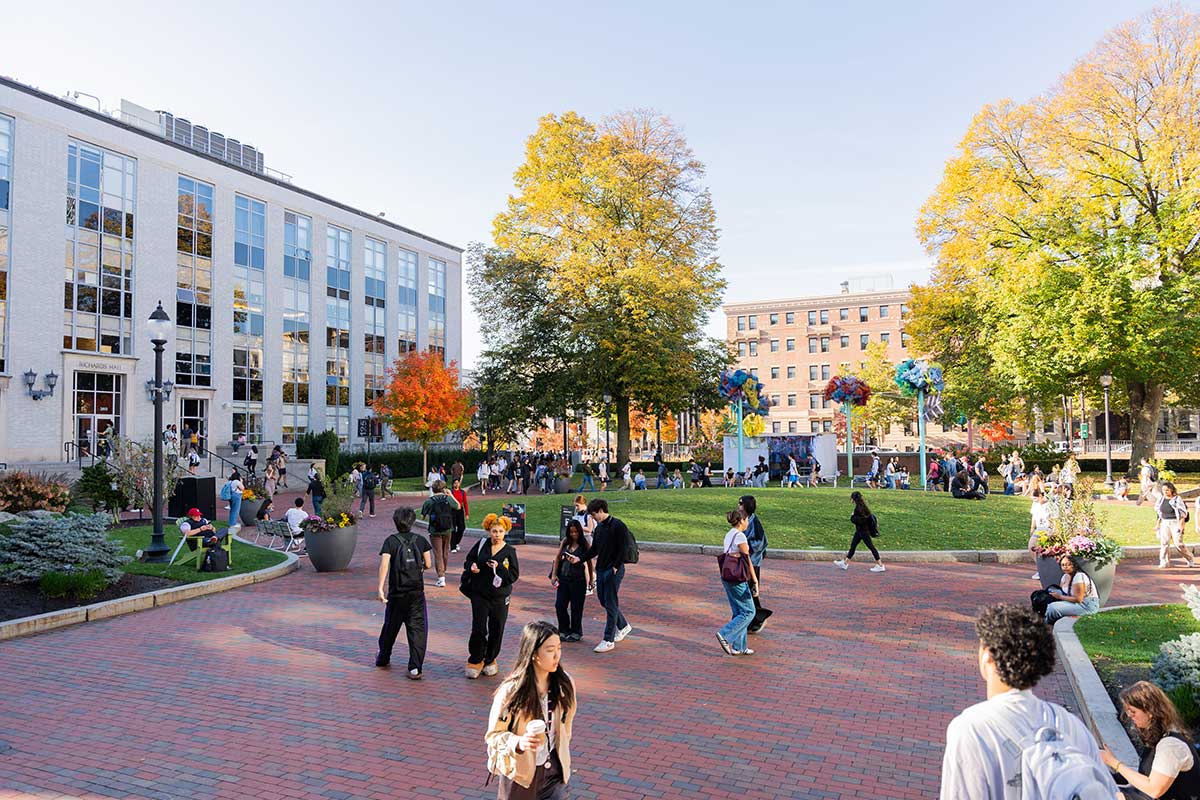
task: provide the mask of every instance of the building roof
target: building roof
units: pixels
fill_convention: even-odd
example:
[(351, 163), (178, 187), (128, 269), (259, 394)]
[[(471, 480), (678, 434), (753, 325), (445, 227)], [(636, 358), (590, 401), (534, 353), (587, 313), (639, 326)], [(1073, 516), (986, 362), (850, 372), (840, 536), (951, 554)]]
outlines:
[(84, 115), (154, 141), (177, 149), (196, 157), (208, 160), (225, 168), (241, 172), (251, 177), (297, 193), (426, 241), (462, 253), (464, 248), (443, 241), (398, 224), (379, 216), (285, 181), (237, 165), (209, 154), (159, 136), (104, 113), (86, 108), (68, 100), (57, 97), (7, 77), (0, 75), (0, 85)]
[(769, 299), (725, 303), (722, 308), (726, 315), (787, 310), (797, 310), (804, 308), (824, 306), (828, 307), (850, 305), (862, 302), (878, 302), (884, 300), (902, 302), (911, 298), (911, 292), (906, 288), (877, 291), (857, 292), (844, 292), (833, 294), (806, 296), (793, 298)]

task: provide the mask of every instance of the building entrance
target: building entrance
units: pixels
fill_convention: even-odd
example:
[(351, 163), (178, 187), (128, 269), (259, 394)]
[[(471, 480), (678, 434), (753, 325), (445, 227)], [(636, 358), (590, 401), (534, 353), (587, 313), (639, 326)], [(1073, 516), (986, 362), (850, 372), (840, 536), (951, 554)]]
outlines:
[(198, 433), (202, 454), (207, 448), (207, 419), (208, 401), (205, 399), (180, 397), (179, 432), (180, 436), (184, 436), (184, 430), (194, 431)]
[(108, 373), (74, 372), (74, 428), (76, 444), (82, 454), (103, 457), (109, 455), (109, 444), (105, 434), (116, 435), (121, 433), (121, 420), (123, 375)]

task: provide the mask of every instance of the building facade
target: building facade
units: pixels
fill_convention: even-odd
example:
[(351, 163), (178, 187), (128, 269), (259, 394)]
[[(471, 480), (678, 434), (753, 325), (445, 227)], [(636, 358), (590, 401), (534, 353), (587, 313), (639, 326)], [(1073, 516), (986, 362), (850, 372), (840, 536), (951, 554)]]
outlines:
[(155, 357), (145, 322), (160, 301), (175, 325), (164, 357), (164, 379), (175, 384), (164, 421), (200, 430), (214, 448), (244, 433), (250, 441), (290, 444), (302, 432), (332, 429), (349, 445), (359, 442), (356, 421), (370, 416), (369, 404), (383, 389), (385, 367), (409, 349), (435, 349), (448, 361), (461, 359), (461, 249), (292, 184), (289, 177), (266, 168), (261, 151), (182, 119), (124, 102), (119, 113), (99, 113), (0, 77), (0, 461), (63, 461), (74, 447), (94, 448), (98, 436), (111, 429), (138, 441), (154, 435), (147, 382), (153, 380)]

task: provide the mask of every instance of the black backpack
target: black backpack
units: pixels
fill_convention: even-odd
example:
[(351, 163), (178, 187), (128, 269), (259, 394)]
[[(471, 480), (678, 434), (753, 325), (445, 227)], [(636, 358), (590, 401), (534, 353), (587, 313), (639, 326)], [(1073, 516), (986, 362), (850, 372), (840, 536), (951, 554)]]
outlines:
[(441, 533), (451, 531), (454, 527), (454, 514), (447, 498), (443, 496), (434, 497), (430, 518), (430, 531), (436, 533)]
[(623, 560), (625, 564), (637, 564), (639, 560), (639, 549), (635, 538), (631, 531), (627, 530), (627, 536), (625, 544)]
[(374, 490), (376, 488), (378, 481), (377, 477), (374, 472), (368, 471), (362, 475), (362, 486), (363, 490), (368, 491)]
[(1147, 470), (1148, 478), (1152, 481), (1157, 482), (1159, 478), (1159, 471), (1156, 466), (1152, 464), (1148, 466), (1148, 472)]
[(229, 570), (229, 554), (222, 548), (217, 545), (206, 550), (203, 563), (200, 571), (205, 572), (222, 572)]
[(402, 545), (392, 562), (392, 568), (396, 575), (395, 586), (400, 589), (423, 589), (423, 578), (422, 574), (423, 558), (412, 533), (406, 535), (398, 534)]

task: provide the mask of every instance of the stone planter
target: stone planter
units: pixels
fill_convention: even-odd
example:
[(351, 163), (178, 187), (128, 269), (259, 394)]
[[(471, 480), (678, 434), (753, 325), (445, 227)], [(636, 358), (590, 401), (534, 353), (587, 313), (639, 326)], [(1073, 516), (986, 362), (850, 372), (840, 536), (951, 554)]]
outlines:
[(344, 528), (337, 528), (324, 532), (310, 533), (305, 536), (305, 548), (314, 569), (319, 572), (341, 571), (347, 568), (353, 557), (357, 541), (357, 525), (350, 525)]
[(1112, 562), (1102, 567), (1097, 566), (1093, 560), (1083, 560), (1084, 570), (1091, 577), (1095, 584), (1102, 608), (1106, 605), (1112, 590), (1117, 566), (1116, 562)]
[(1039, 556), (1035, 556), (1037, 571), (1042, 588), (1046, 588), (1059, 585), (1063, 574), (1058, 557)]
[(243, 527), (252, 528), (256, 526), (256, 516), (264, 502), (262, 499), (248, 500), (243, 499), (240, 509), (239, 516)]
[(556, 480), (554, 485), (556, 494), (565, 494), (571, 492), (571, 483), (569, 477), (558, 477)]

